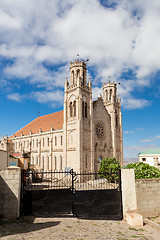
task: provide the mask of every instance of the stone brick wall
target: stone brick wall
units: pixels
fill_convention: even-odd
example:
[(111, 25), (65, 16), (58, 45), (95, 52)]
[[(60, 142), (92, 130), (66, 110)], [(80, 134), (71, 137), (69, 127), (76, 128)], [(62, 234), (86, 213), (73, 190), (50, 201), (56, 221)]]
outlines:
[(21, 180), (21, 171), (19, 167), (9, 167), (5, 170), (1, 170), (0, 173), (0, 217), (2, 218), (15, 219), (19, 217), (20, 209), (20, 200)]
[(2, 170), (6, 168), (7, 166), (7, 162), (8, 158), (7, 160), (8, 156), (6, 155), (8, 155), (7, 151), (0, 150), (0, 170)]
[(144, 218), (145, 217), (152, 217), (156, 216), (160, 214), (160, 178), (158, 179), (139, 179), (135, 181), (136, 185), (137, 206), (138, 213), (142, 214)]

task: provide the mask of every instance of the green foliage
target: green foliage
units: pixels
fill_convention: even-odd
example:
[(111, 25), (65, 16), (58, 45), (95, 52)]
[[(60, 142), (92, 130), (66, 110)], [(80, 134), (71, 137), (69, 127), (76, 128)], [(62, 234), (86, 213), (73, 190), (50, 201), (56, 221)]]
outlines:
[(98, 172), (99, 176), (102, 177), (107, 178), (108, 182), (117, 182), (119, 179), (119, 173), (120, 165), (119, 161), (115, 158), (106, 158), (102, 159), (102, 160), (100, 164), (100, 168)]
[(137, 162), (139, 163), (132, 163), (127, 165), (126, 168), (132, 169), (131, 168), (135, 170), (135, 179), (139, 179), (154, 178), (160, 178), (160, 170), (158, 168), (151, 166), (148, 164), (141, 162)]

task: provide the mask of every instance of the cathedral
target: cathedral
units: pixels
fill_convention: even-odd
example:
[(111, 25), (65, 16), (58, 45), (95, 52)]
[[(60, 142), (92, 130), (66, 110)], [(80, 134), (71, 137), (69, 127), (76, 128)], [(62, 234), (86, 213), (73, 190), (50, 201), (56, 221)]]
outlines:
[(30, 164), (38, 166), (38, 168), (45, 170), (59, 171), (72, 169), (77, 172), (97, 172), (99, 168), (100, 162), (103, 158), (110, 157), (115, 157), (119, 160), (121, 165), (123, 164), (123, 145), (122, 122), (121, 106), (120, 99), (117, 95), (117, 84), (109, 81), (108, 83), (103, 84), (103, 97), (100, 95), (96, 101), (92, 101), (92, 84), (90, 79), (87, 79), (87, 61), (77, 59), (73, 62), (70, 63), (70, 77), (66, 79), (64, 90), (64, 107), (62, 111), (57, 112), (38, 117), (27, 125), (25, 126), (7, 139), (2, 139), (0, 148), (5, 145), (5, 141), (11, 145), (12, 145), (12, 154), (15, 156), (26, 155)]

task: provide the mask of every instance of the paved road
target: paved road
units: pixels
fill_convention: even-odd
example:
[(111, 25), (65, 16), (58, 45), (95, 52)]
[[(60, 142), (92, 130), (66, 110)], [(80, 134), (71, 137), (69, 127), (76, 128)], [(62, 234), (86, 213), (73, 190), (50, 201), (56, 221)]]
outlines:
[(55, 218), (47, 217), (41, 218), (27, 217), (23, 217), (16, 221), (0, 222), (0, 236), (2, 240), (46, 240), (50, 239), (63, 240), (69, 239), (74, 240), (92, 240), (96, 239), (105, 240), (111, 239), (124, 240), (138, 239), (143, 240), (160, 240), (160, 232), (147, 224), (141, 228), (132, 228), (123, 221), (96, 220), (79, 219), (71, 217)]

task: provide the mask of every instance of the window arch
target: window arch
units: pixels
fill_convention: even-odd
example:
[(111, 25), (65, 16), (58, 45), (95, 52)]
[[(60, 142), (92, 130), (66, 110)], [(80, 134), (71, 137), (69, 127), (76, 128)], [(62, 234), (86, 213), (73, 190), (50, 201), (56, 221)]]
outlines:
[(108, 101), (108, 91), (106, 89), (105, 94), (106, 101)]
[(85, 103), (85, 118), (87, 118), (87, 103)]
[(116, 110), (115, 113), (115, 126), (118, 127), (118, 115)]
[(76, 101), (74, 101), (73, 106), (74, 114), (74, 118), (76, 115)]
[(80, 70), (78, 68), (77, 73), (77, 80), (80, 76)]
[(99, 163), (103, 162), (102, 161), (102, 157), (100, 155), (99, 157)]
[(84, 101), (82, 101), (82, 116), (84, 119)]
[(110, 96), (109, 100), (111, 101), (112, 97), (112, 89), (110, 89)]
[(73, 69), (71, 74), (72, 84), (74, 84), (74, 71)]
[(69, 106), (70, 112), (70, 117), (72, 117), (72, 111), (73, 105), (72, 107), (72, 103), (71, 101)]

